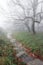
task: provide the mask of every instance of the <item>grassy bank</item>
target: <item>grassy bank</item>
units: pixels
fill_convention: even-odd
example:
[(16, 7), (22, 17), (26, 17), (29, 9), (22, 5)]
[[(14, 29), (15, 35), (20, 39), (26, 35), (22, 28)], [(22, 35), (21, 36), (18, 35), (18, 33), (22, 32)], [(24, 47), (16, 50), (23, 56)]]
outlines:
[(13, 37), (17, 39), (15, 40), (17, 40), (27, 47), (32, 49), (32, 52), (35, 52), (35, 54), (37, 50), (39, 54), (39, 55), (43, 55), (43, 33), (38, 33), (35, 35), (32, 34), (27, 32), (17, 32), (13, 34)]
[(6, 40), (5, 37), (3, 40), (1, 37), (0, 42), (0, 65), (27, 65), (25, 63), (21, 61), (21, 62), (18, 61), (16, 55), (16, 51), (12, 48), (14, 48), (14, 45), (13, 47), (11, 42)]

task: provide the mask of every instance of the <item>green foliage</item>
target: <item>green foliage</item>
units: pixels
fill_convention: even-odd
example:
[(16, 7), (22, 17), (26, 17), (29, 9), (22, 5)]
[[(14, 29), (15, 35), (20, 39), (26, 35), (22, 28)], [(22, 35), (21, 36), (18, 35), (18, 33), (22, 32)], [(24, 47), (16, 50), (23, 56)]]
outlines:
[(9, 43), (8, 45), (4, 40), (0, 39), (0, 65), (16, 65), (14, 60), (14, 64), (13, 61), (15, 57), (13, 57), (13, 48), (11, 44)]
[[(13, 50), (13, 47), (11, 43), (9, 43), (9, 44), (4, 41), (5, 40), (0, 39), (0, 65), (18, 65), (19, 62), (18, 62), (16, 57), (14, 56), (16, 52), (17, 51)], [(25, 65), (25, 63), (21, 62), (20, 61), (20, 65)], [(14, 54), (14, 55), (13, 56), (13, 54)]]
[(26, 65), (26, 63), (24, 62), (19, 62), (19, 64), (17, 65)]
[[(38, 49), (40, 53), (40, 55), (43, 55), (43, 33), (38, 33), (34, 35), (30, 33), (26, 32), (16, 32), (18, 33), (14, 33), (13, 36), (15, 38), (24, 45), (28, 48), (29, 48), (33, 49), (30, 51), (35, 52), (36, 52)], [(40, 49), (41, 50), (39, 50), (39, 49)]]

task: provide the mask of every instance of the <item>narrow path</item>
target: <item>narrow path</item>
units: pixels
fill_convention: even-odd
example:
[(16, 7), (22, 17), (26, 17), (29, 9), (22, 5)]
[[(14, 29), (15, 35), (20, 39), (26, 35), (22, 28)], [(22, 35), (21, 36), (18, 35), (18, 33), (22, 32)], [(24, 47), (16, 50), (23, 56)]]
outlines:
[(23, 48), (22, 44), (16, 42), (16, 39), (13, 39), (10, 35), (9, 39), (11, 43), (12, 41), (12, 45), (16, 47), (14, 48), (17, 52), (16, 56), (24, 60), (22, 61), (24, 62), (28, 65), (43, 65), (43, 62), (41, 60), (37, 59), (35, 59), (31, 57), (26, 53), (24, 48)]

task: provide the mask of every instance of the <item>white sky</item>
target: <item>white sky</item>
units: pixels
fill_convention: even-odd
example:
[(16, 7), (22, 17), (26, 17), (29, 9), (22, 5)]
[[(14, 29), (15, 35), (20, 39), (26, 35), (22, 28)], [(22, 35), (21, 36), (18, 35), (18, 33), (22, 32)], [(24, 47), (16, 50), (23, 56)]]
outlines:
[[(7, 17), (11, 16), (10, 15), (11, 12), (12, 14), (12, 16), (16, 17), (18, 16), (16, 15), (21, 15), (23, 18), (22, 14), (23, 16), (23, 11), (17, 4), (15, 7), (11, 7), (13, 6), (12, 2), (11, 1), (10, 7), (9, 9), (8, 5), (9, 1), (10, 1), (12, 0), (0, 0), (0, 27), (1, 27), (5, 28), (9, 26), (11, 22), (9, 23), (5, 22), (7, 21)], [(27, 6), (28, 8), (28, 4), (26, 2), (30, 0), (21, 0), (21, 2), (22, 4)], [(40, 4), (38, 10), (38, 12), (40, 8)], [(40, 0), (40, 1), (41, 1), (42, 0)], [(23, 4), (23, 2), (24, 2), (24, 3)], [(25, 5), (25, 3), (26, 3), (26, 4)], [(12, 5), (11, 6), (11, 4), (12, 4)], [(14, 14), (14, 12), (15, 12), (15, 13)], [(15, 15), (16, 16), (14, 16), (14, 15)], [(20, 17), (21, 16), (19, 16), (19, 17)]]
[(7, 20), (6, 16), (7, 16), (9, 12), (7, 4), (10, 0), (0, 0), (0, 26), (4, 28), (6, 28), (6, 20)]
[[(8, 6), (9, 1), (11, 1), (11, 0), (0, 0), (0, 27), (2, 27), (5, 28), (8, 27), (11, 23), (10, 24), (6, 22), (7, 21), (7, 17), (10, 17), (10, 14), (12, 13), (12, 16), (14, 16), (15, 15), (15, 17), (17, 17), (17, 15), (19, 15), (21, 13), (21, 16), (23, 12), (22, 12), (22, 9), (19, 6), (12, 7), (12, 1), (10, 5), (10, 8)], [(17, 11), (17, 10), (19, 10)], [(18, 12), (20, 12), (18, 13)], [(15, 13), (14, 13), (15, 12)], [(21, 13), (22, 12), (22, 13)]]

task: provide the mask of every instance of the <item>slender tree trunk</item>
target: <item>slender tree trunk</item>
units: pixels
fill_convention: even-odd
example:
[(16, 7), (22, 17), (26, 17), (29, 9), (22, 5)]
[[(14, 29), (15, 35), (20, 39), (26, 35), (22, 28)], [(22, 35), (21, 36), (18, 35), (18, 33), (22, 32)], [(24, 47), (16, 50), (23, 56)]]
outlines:
[(25, 25), (27, 28), (30, 33), (30, 28), (28, 24), (26, 22)]
[(27, 28), (30, 33), (30, 29), (28, 25)]
[(37, 33), (35, 31), (35, 24), (34, 20), (32, 24), (32, 28), (33, 34)]

